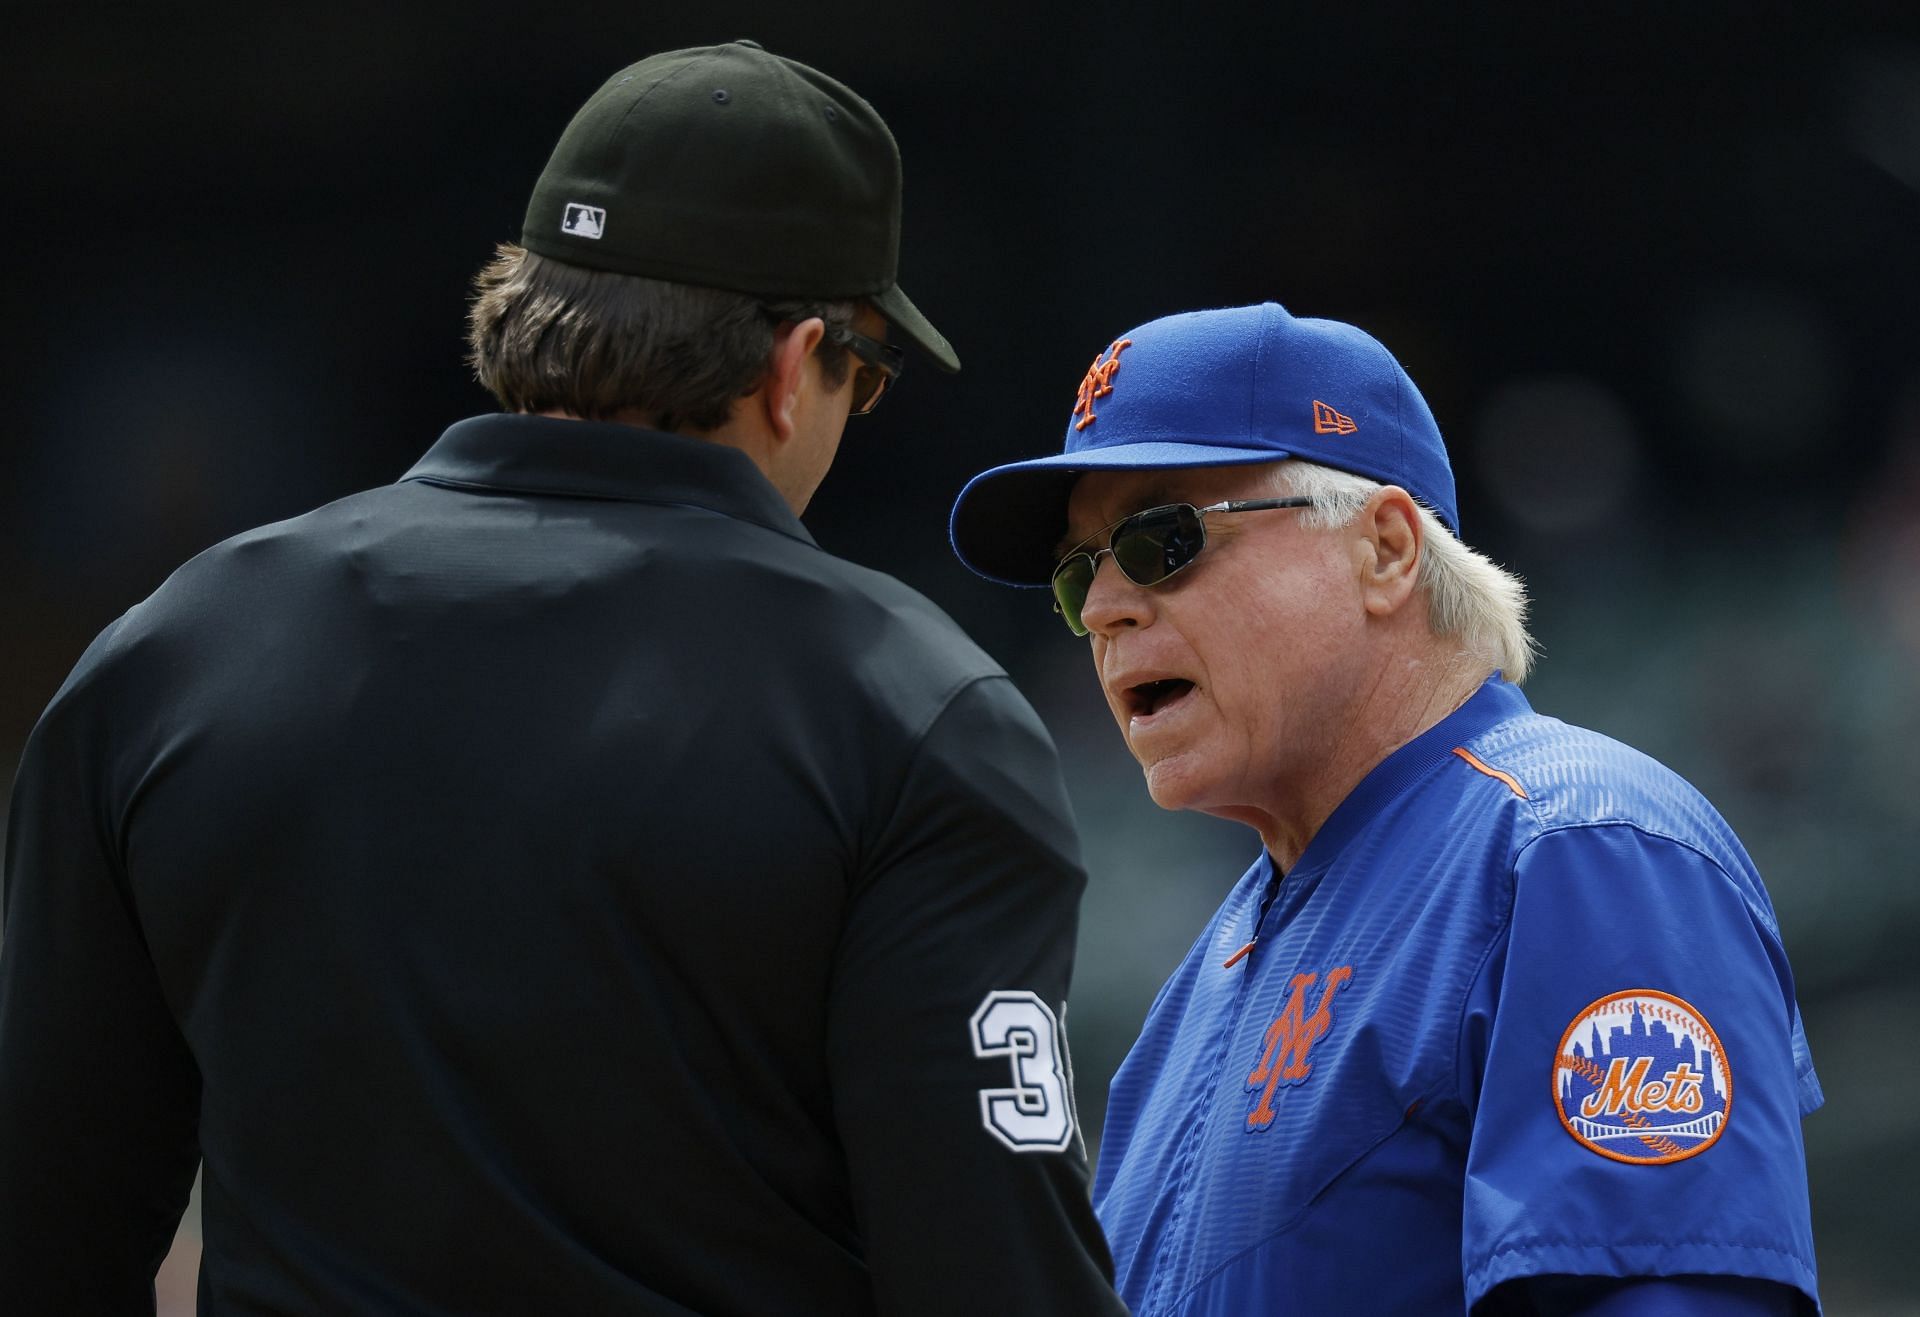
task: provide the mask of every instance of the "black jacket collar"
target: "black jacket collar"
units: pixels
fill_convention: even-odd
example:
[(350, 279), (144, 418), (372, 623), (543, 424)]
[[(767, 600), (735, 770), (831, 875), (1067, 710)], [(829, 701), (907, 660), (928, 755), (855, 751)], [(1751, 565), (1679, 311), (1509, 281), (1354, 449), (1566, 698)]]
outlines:
[(815, 544), (809, 533), (747, 455), (726, 445), (623, 424), (495, 413), (453, 424), (403, 478), (466, 488), (701, 507)]

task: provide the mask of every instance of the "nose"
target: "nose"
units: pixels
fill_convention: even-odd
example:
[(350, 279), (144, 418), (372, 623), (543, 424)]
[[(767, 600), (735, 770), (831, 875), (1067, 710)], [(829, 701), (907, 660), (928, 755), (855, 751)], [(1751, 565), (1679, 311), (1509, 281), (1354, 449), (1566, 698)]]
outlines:
[(1095, 560), (1095, 573), (1081, 612), (1081, 621), (1091, 632), (1106, 635), (1122, 630), (1150, 625), (1153, 619), (1152, 592), (1132, 582), (1113, 562), (1111, 551), (1103, 551)]

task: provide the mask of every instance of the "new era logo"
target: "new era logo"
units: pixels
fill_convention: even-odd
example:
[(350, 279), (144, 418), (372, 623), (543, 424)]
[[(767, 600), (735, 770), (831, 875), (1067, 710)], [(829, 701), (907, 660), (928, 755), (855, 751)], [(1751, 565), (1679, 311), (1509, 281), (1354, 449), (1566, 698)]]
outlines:
[(606, 216), (605, 209), (578, 203), (566, 204), (561, 231), (570, 235), (597, 240), (602, 237)]
[(1351, 418), (1316, 399), (1313, 403), (1313, 429), (1316, 434), (1351, 434), (1357, 432), (1357, 425)]

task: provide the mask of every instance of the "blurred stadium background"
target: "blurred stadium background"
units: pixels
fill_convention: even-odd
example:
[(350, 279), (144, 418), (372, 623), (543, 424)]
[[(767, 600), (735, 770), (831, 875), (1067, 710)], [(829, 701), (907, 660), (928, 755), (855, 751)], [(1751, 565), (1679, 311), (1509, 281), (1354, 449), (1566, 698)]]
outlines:
[[(963, 479), (989, 464), (1056, 448), (1085, 363), (1121, 329), (1170, 311), (1267, 299), (1362, 325), (1394, 348), (1426, 393), (1455, 454), (1466, 536), (1531, 581), (1544, 660), (1528, 689), (1537, 708), (1627, 739), (1679, 769), (1719, 804), (1756, 856), (1781, 915), (1829, 1105), (1805, 1126), (1825, 1296), (1834, 1314), (1920, 1313), (1910, 1266), (1920, 1168), (1920, 883), (1920, 319), (1920, 23), (1910, 6), (1511, 5), (1465, 18), (1450, 6), (880, 6), (812, 12), (718, 0), (684, 15), (564, 0), (529, 7), (473, 4), (144, 7), (115, 16), (44, 7), (15, 27), (0, 61), (15, 109), (7, 138), (9, 265), (4, 310), (13, 438), (0, 447), (0, 754), (10, 768), (33, 721), (92, 635), (198, 549), (240, 530), (398, 476), (447, 424), (489, 405), (459, 360), (465, 281), (518, 222), (531, 181), (572, 110), (610, 71), (651, 51), (746, 36), (842, 77), (890, 120), (907, 162), (903, 283), (958, 346), (968, 369), (951, 380), (918, 363), (879, 415), (856, 423), (808, 522), (828, 549), (897, 574), (938, 600), (1013, 671), (1061, 743), (1092, 870), (1072, 1015), (1081, 1111), (1095, 1147), (1107, 1083), (1159, 983), (1258, 844), (1251, 832), (1152, 807), (1073, 642), (1038, 597), (978, 583), (945, 550), (945, 513)], [(198, 1220), (190, 1214), (162, 1283), (168, 1311), (189, 1311)]]

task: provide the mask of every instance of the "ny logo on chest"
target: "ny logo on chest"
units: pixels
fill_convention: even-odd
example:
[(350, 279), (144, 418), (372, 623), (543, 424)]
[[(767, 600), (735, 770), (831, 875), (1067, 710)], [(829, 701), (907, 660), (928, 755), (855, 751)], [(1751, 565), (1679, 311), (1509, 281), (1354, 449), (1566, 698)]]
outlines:
[(1292, 977), (1282, 1009), (1264, 1033), (1259, 1061), (1247, 1078), (1246, 1091), (1259, 1091), (1259, 1099), (1245, 1120), (1248, 1133), (1267, 1129), (1274, 1121), (1273, 1097), (1278, 1087), (1302, 1084), (1311, 1074), (1310, 1052), (1332, 1025), (1332, 998), (1352, 980), (1352, 966), (1344, 965), (1330, 969), (1319, 989), (1317, 1003), (1309, 1015), (1306, 1005), (1321, 977), (1318, 973), (1300, 973)]

